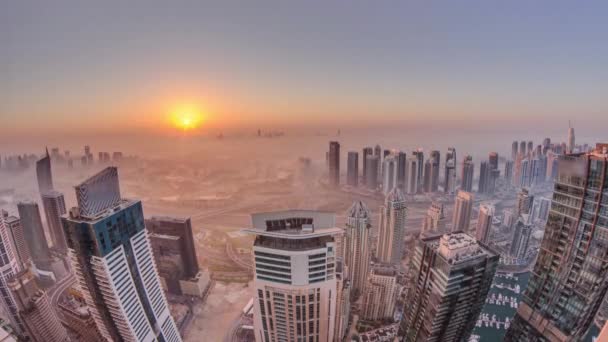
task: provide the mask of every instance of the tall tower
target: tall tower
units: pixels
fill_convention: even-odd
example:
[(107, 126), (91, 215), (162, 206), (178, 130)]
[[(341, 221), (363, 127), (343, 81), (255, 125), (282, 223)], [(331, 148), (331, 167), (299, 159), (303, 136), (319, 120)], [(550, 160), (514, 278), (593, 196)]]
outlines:
[(516, 220), (522, 214), (530, 214), (532, 206), (534, 200), (534, 196), (530, 194), (529, 190), (526, 188), (522, 188), (518, 191), (516, 203), (515, 214)]
[[(608, 144), (597, 144), (595, 150), (585, 154), (560, 157), (557, 177), (555, 183), (551, 208), (539, 254), (528, 284), (518, 308), (515, 318), (506, 335), (505, 341), (578, 341), (583, 339), (592, 323), (604, 296), (608, 290), (608, 260), (602, 256), (608, 255), (608, 243), (604, 234), (608, 229), (608, 215), (599, 207), (605, 207), (608, 184)], [(597, 208), (590, 212), (585, 208)]]
[(15, 244), (11, 237), (9, 225), (7, 221), (11, 220), (9, 216), (5, 216), (3, 210), (0, 216), (0, 294), (0, 305), (2, 310), (5, 314), (16, 332), (22, 337), (26, 334), (23, 323), (19, 314), (19, 309), (15, 300), (9, 289), (8, 283), (15, 275), (21, 271), (22, 263), (16, 259), (14, 249)]
[(380, 209), (380, 223), (378, 241), (378, 245), (376, 253), (376, 257), (383, 263), (390, 263), (394, 265), (399, 265), (403, 254), (403, 248), (405, 233), (405, 222), (407, 214), (407, 209), (403, 193), (396, 187), (386, 196), (385, 203)]
[(347, 221), (345, 230), (344, 247), (344, 262), (348, 269), (348, 278), (351, 284), (351, 291), (355, 291), (359, 293), (363, 290), (368, 275), (369, 265), (371, 261), (371, 213), (362, 201), (355, 201), (347, 213)]
[(492, 224), (493, 219), (495, 210), (494, 206), (489, 204), (481, 204), (479, 211), (479, 216), (476, 229), (476, 239), (484, 244), (488, 244), (490, 239)]
[(53, 189), (53, 184), (51, 168), (51, 159), (48, 152), (47, 148), (45, 156), (36, 162), (36, 170), (39, 189), (39, 192), (42, 193), (49, 191)]
[(55, 311), (51, 306), (46, 293), (37, 286), (35, 276), (28, 270), (24, 270), (16, 275), (8, 282), (8, 286), (15, 301), (20, 316), (26, 331), (31, 341), (36, 342), (69, 342), (70, 340), (65, 329), (61, 323)]
[(7, 235), (1, 239), (5, 241), (11, 241), (12, 249), (14, 256), (20, 264), (20, 269), (25, 269), (32, 261), (28, 246), (26, 240), (25, 233), (21, 224), (21, 221), (18, 217), (9, 215), (8, 211), (0, 210), (0, 228), (4, 223), (4, 227), (1, 233)]
[(461, 176), (462, 177), (461, 184), (461, 188), (463, 191), (472, 192), (473, 188), (474, 168), (474, 164), (471, 155), (467, 155), (464, 159), (463, 164)]
[(56, 250), (63, 254), (67, 254), (67, 247), (64, 233), (61, 221), (61, 216), (67, 213), (64, 197), (62, 193), (52, 190), (41, 194), (43, 206), (45, 213), (47, 225), (50, 233), (53, 246)]
[(399, 151), (397, 157), (397, 186), (404, 190), (405, 188), (407, 172), (407, 154), (404, 152)]
[(189, 278), (195, 277), (199, 271), (199, 266), (196, 251), (195, 241), (193, 236), (191, 219), (189, 218), (165, 217), (155, 216), (145, 221), (146, 228), (150, 234), (156, 234), (168, 236), (178, 239), (181, 258), (184, 270), (184, 277)]
[(331, 141), (329, 145), (329, 178), (330, 184), (334, 186), (338, 186), (340, 182), (340, 146), (339, 142), (335, 141)]
[(575, 134), (574, 129), (570, 123), (569, 122), (568, 137), (568, 142), (567, 149), (567, 153), (573, 153), (575, 148)]
[(452, 232), (461, 231), (468, 232), (470, 225), (470, 221), (473, 203), (473, 194), (468, 192), (462, 191), (458, 191), (455, 201), (455, 206), (453, 215), (452, 226)]
[(348, 152), (347, 165), (347, 183), (349, 186), (356, 187), (358, 186), (359, 176), (359, 158), (358, 152), (350, 151)]
[(518, 143), (517, 141), (513, 141), (512, 145), (512, 149), (511, 160), (513, 160), (513, 161), (517, 158), (518, 152)]
[(382, 149), (380, 145), (376, 145), (374, 149), (374, 157), (375, 155), (378, 159), (377, 170), (376, 177), (377, 175), (377, 182), (380, 183), (382, 182), (381, 178), (382, 174), (382, 169), (381, 171), (383, 158), (382, 151)]
[(445, 176), (445, 181), (444, 192), (447, 193), (452, 194), (455, 192), (456, 182), (456, 164), (457, 166), (456, 151), (454, 147), (450, 147), (446, 153)]
[(425, 341), (458, 342), (468, 340), (483, 306), (494, 276), (500, 255), (466, 234), (459, 232), (420, 238), (410, 265), (414, 273), (406, 300), (406, 306), (400, 332), (406, 342)]
[(419, 188), (418, 183), (418, 173), (419, 169), (418, 164), (419, 161), (417, 157), (413, 156), (408, 159), (408, 162), (406, 176), (406, 192), (409, 194), (416, 194)]
[(525, 141), (521, 141), (520, 143), (519, 154), (521, 156), (525, 156), (527, 154), (526, 151), (526, 143)]
[(383, 164), (384, 163), (382, 170), (383, 170), (383, 192), (386, 196), (393, 188), (397, 187), (397, 177), (398, 161), (394, 155), (389, 155), (385, 157)]
[(417, 164), (416, 162), (417, 167), (416, 174), (416, 185), (417, 187), (416, 192), (420, 192), (422, 191), (423, 179), (424, 157), (424, 153), (422, 149), (418, 148), (417, 150), (413, 152), (413, 156), (417, 159)]
[(478, 193), (482, 193), (482, 194), (487, 192), (487, 188), (489, 172), (489, 167), (488, 162), (484, 161), (483, 160), (480, 164), (479, 178), (478, 189)]
[(363, 184), (366, 184), (366, 182), (367, 176), (366, 178), (367, 170), (367, 157), (369, 156), (373, 156), (373, 148), (371, 147), (366, 147), (363, 149), (362, 156), (362, 178)]
[(252, 228), (244, 230), (255, 235), (253, 251), (255, 257), (254, 304), (254, 322), (255, 338), (257, 342), (294, 341), (308, 341), (331, 342), (334, 336), (337, 299), (336, 301), (337, 284), (335, 268), (336, 258), (336, 243), (333, 237), (342, 233), (342, 229), (335, 227), (335, 219), (333, 213), (301, 210), (290, 210), (278, 212), (252, 214)]
[(529, 242), (532, 231), (532, 227), (529, 214), (521, 214), (516, 224), (515, 229), (514, 235), (511, 246), (510, 251), (511, 256), (515, 258), (518, 263), (523, 263), (525, 259), (528, 250)]
[(374, 155), (368, 155), (366, 158), (366, 176), (365, 181), (366, 187), (370, 190), (376, 190), (378, 187), (378, 171), (379, 157)]
[(38, 204), (32, 201), (33, 202), (21, 202), (17, 204), (20, 219), (24, 234), (27, 238), (25, 240), (36, 269), (41, 270), (50, 271), (52, 260), (49, 249), (47, 240), (45, 236), (39, 209)]
[(181, 338), (172, 317), (163, 291), (145, 226), (141, 201), (122, 199), (120, 192), (117, 168), (109, 167), (76, 186), (76, 195), (78, 206), (70, 210), (69, 217), (61, 217), (66, 236), (72, 266), (82, 294), (102, 336), (111, 341), (151, 341), (159, 339), (170, 342), (180, 342)]

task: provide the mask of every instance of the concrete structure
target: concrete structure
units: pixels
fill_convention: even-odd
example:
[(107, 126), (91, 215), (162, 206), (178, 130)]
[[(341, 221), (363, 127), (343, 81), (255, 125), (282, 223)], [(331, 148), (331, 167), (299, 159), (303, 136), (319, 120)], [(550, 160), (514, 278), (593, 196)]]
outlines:
[(40, 214), (39, 208), (37, 203), (32, 201), (33, 202), (21, 202), (17, 204), (19, 215), (24, 236), (26, 236), (25, 240), (33, 262), (34, 262), (36, 269), (47, 271), (51, 270), (51, 265), (52, 261)]
[(400, 334), (406, 342), (421, 341), (454, 342), (467, 341), (476, 324), (476, 320), (483, 307), (499, 261), (499, 255), (473, 238), (461, 232), (449, 234), (423, 237), (415, 248), (411, 266), (414, 271), (409, 292), (405, 301), (407, 303), (402, 321)]
[(278, 212), (252, 214), (252, 227), (244, 231), (255, 235), (253, 250), (255, 258), (254, 301), (254, 328), (256, 342), (293, 341), (309, 341), (330, 342), (334, 339), (337, 307), (336, 252), (336, 244), (334, 236), (342, 234), (342, 229), (336, 228), (334, 214), (325, 212), (301, 210), (290, 210)]
[(46, 149), (46, 153), (44, 157), (40, 159), (36, 162), (36, 171), (39, 191), (41, 194), (49, 191), (53, 190), (53, 184), (51, 168), (51, 159), (48, 152), (48, 149)]
[(473, 159), (471, 155), (467, 155), (464, 159), (462, 168), (461, 177), (461, 184), (460, 189), (464, 191), (471, 192), (473, 191), (474, 167)]
[(41, 194), (42, 202), (45, 214), (48, 229), (51, 236), (51, 241), (54, 249), (63, 254), (67, 254), (67, 246), (61, 220), (61, 216), (67, 213), (64, 196), (59, 192), (52, 190)]
[(560, 158), (558, 175), (555, 183), (551, 207), (538, 257), (527, 288), (524, 293), (513, 322), (506, 336), (505, 341), (578, 341), (583, 339), (591, 325), (608, 290), (608, 260), (602, 256), (608, 255), (608, 241), (605, 233), (608, 229), (608, 215), (606, 210), (608, 187), (608, 144), (598, 144), (593, 152), (568, 155)]
[[(20, 265), (20, 269), (25, 269), (32, 261), (26, 240), (25, 233), (21, 224), (21, 221), (18, 217), (11, 215), (6, 211), (0, 209), (0, 231), (7, 236), (1, 238), (5, 241), (10, 241), (12, 250), (15, 258)], [(3, 224), (5, 228), (1, 228)]]
[(368, 156), (373, 156), (373, 148), (369, 147), (365, 147), (362, 152), (362, 156), (361, 161), (362, 159), (362, 178), (363, 184), (365, 184), (366, 186), (367, 178), (367, 160)]
[(348, 331), (349, 325), (351, 303), (350, 299), (351, 295), (350, 281), (346, 278), (346, 272), (344, 264), (341, 260), (337, 259), (336, 262), (336, 281), (337, 285), (336, 298), (337, 298), (334, 336), (333, 341), (342, 341), (345, 337)]
[(421, 234), (433, 233), (434, 232), (443, 231), (446, 225), (446, 221), (444, 213), (444, 206), (442, 203), (433, 201), (431, 205), (427, 211), (423, 224)]
[(530, 194), (530, 190), (526, 188), (522, 188), (518, 191), (515, 212), (515, 218), (518, 219), (521, 214), (530, 214), (534, 200), (534, 196)]
[(568, 131), (568, 141), (566, 154), (567, 153), (569, 154), (574, 153), (575, 147), (575, 134), (574, 129), (570, 124)]
[(492, 227), (492, 223), (495, 211), (494, 206), (489, 204), (480, 204), (479, 215), (476, 230), (476, 239), (484, 244), (488, 244), (491, 236)]
[(365, 285), (371, 260), (371, 249), (372, 245), (371, 238), (371, 213), (362, 201), (355, 201), (348, 211), (344, 237), (343, 254), (344, 262), (347, 267), (346, 277), (350, 282), (350, 290), (360, 294)]
[(79, 341), (94, 342), (106, 342), (99, 332), (94, 319), (90, 314), (88, 309), (85, 303), (78, 300), (71, 296), (58, 303), (57, 310), (58, 316), (62, 323), (70, 330), (77, 335)]
[(393, 319), (395, 306), (399, 292), (399, 286), (397, 282), (397, 273), (394, 267), (390, 265), (374, 265), (368, 277), (367, 282), (363, 296), (363, 305), (361, 313), (363, 319), (374, 321), (385, 319)]
[(452, 232), (459, 231), (463, 231), (467, 232), (470, 228), (470, 222), (473, 203), (473, 194), (468, 192), (462, 191), (458, 191), (455, 201), (455, 205), (453, 214), (452, 225)]
[(403, 190), (401, 191), (404, 191), (406, 182), (407, 168), (407, 154), (404, 152), (399, 151), (397, 155), (397, 186)]
[(430, 153), (431, 166), (430, 181), (430, 192), (438, 192), (440, 181), (440, 151), (434, 150)]
[(530, 237), (532, 232), (532, 226), (530, 220), (530, 216), (527, 214), (521, 214), (516, 224), (513, 239), (511, 244), (510, 253), (512, 257), (516, 259), (517, 263), (524, 263), (528, 250)]
[(331, 141), (329, 145), (329, 179), (330, 185), (337, 186), (340, 184), (340, 146), (339, 142), (335, 141)]
[(378, 159), (377, 171), (376, 175), (377, 177), (376, 182), (380, 184), (381, 184), (382, 180), (381, 178), (382, 174), (382, 162), (383, 160), (382, 149), (380, 145), (376, 145), (374, 148), (374, 154)]
[(383, 184), (382, 182), (383, 193), (386, 195), (393, 189), (397, 187), (398, 181), (398, 161), (395, 155), (390, 154), (385, 157), (382, 170), (383, 172)]
[(348, 152), (347, 165), (347, 183), (349, 186), (356, 187), (358, 186), (359, 178), (359, 165), (358, 152), (350, 151), (352, 152)]
[(457, 166), (456, 151), (454, 147), (450, 147), (446, 153), (445, 166), (444, 191), (446, 193), (452, 194), (455, 193), (456, 185), (456, 164)]
[(209, 273), (205, 271), (200, 271), (193, 277), (179, 280), (179, 288), (182, 295), (191, 296), (196, 297), (203, 298), (209, 289), (211, 283), (211, 279)]
[(480, 163), (479, 178), (478, 189), (478, 193), (480, 193), (484, 194), (487, 192), (487, 188), (489, 175), (489, 166), (487, 161), (483, 161)]
[(169, 342), (180, 342), (181, 338), (175, 323), (170, 314), (168, 304), (162, 289), (147, 231), (144, 224), (143, 208), (140, 201), (123, 199), (120, 194), (117, 168), (109, 167), (85, 181), (76, 187), (78, 207), (71, 209), (68, 217), (63, 217), (62, 221), (66, 235), (72, 267), (89, 311), (93, 317), (101, 335), (109, 341), (155, 341), (159, 339)]
[(512, 146), (511, 160), (515, 160), (517, 158), (518, 152), (518, 143), (517, 141), (513, 141)]
[(376, 254), (377, 259), (383, 263), (389, 263), (395, 265), (399, 265), (403, 254), (403, 249), (406, 225), (407, 209), (403, 193), (397, 187), (386, 196), (384, 205), (380, 209), (380, 224), (378, 236), (378, 242)]
[[(423, 176), (424, 158), (424, 154), (423, 149), (419, 148), (411, 154), (416, 159), (416, 163), (417, 169), (415, 174), (416, 176), (416, 185), (417, 187), (415, 192), (422, 192), (423, 182)], [(411, 169), (407, 171), (411, 173)]]
[(418, 180), (419, 182), (418, 171), (419, 171), (418, 162), (419, 162), (418, 157), (413, 156), (408, 159), (408, 163), (406, 171), (406, 194), (417, 194), (419, 186)]
[(58, 318), (54, 308), (52, 308), (47, 296), (45, 292), (37, 286), (35, 276), (28, 270), (25, 270), (15, 275), (7, 284), (15, 301), (20, 316), (30, 341), (37, 342), (70, 342), (67, 333)]
[(12, 240), (9, 226), (6, 221), (10, 216), (4, 216), (4, 211), (0, 217), (0, 303), (1, 309), (4, 313), (4, 317), (8, 319), (14, 330), (21, 338), (26, 335), (25, 327), (19, 315), (19, 308), (14, 297), (11, 292), (8, 284), (11, 279), (22, 270), (23, 264), (16, 259), (14, 250), (15, 242)]
[(508, 161), (506, 161), (504, 171), (504, 177), (507, 184), (512, 184), (513, 180), (513, 172), (514, 162), (510, 160)]
[(365, 181), (366, 187), (370, 190), (377, 190), (378, 186), (378, 178), (379, 156), (369, 155), (366, 158), (366, 164)]

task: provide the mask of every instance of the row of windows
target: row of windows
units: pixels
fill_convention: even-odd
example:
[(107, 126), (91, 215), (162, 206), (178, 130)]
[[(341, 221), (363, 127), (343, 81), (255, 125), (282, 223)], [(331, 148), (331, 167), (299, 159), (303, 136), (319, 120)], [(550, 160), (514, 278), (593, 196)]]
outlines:
[(268, 257), (277, 259), (290, 260), (290, 256), (275, 254), (257, 251), (253, 251), (256, 256)]

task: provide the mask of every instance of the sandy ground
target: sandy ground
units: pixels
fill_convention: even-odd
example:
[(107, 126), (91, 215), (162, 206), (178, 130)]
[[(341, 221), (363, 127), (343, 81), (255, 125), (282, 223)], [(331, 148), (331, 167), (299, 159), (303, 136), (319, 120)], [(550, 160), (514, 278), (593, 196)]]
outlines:
[(184, 341), (201, 342), (209, 342), (222, 341), (226, 332), (231, 326), (233, 322), (239, 315), (252, 296), (252, 283), (247, 284), (237, 283), (225, 283), (217, 282), (211, 292), (205, 304), (201, 307), (195, 308), (194, 317), (192, 324)]

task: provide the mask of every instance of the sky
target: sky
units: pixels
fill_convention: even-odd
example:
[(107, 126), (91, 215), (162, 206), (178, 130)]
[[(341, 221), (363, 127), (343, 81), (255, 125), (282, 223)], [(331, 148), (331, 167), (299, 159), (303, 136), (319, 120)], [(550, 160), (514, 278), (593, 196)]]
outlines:
[(382, 125), (521, 130), (523, 124), (564, 130), (571, 119), (577, 128), (599, 131), (608, 124), (606, 95), (608, 91), (608, 3), (600, 1), (270, 1), (3, 1), (0, 5), (0, 136), (23, 136), (27, 134), (61, 134), (71, 132), (106, 132), (159, 131), (168, 129), (167, 114), (177, 106), (190, 103), (201, 109), (205, 118), (204, 127), (215, 130), (235, 128), (325, 126), (330, 127)]

